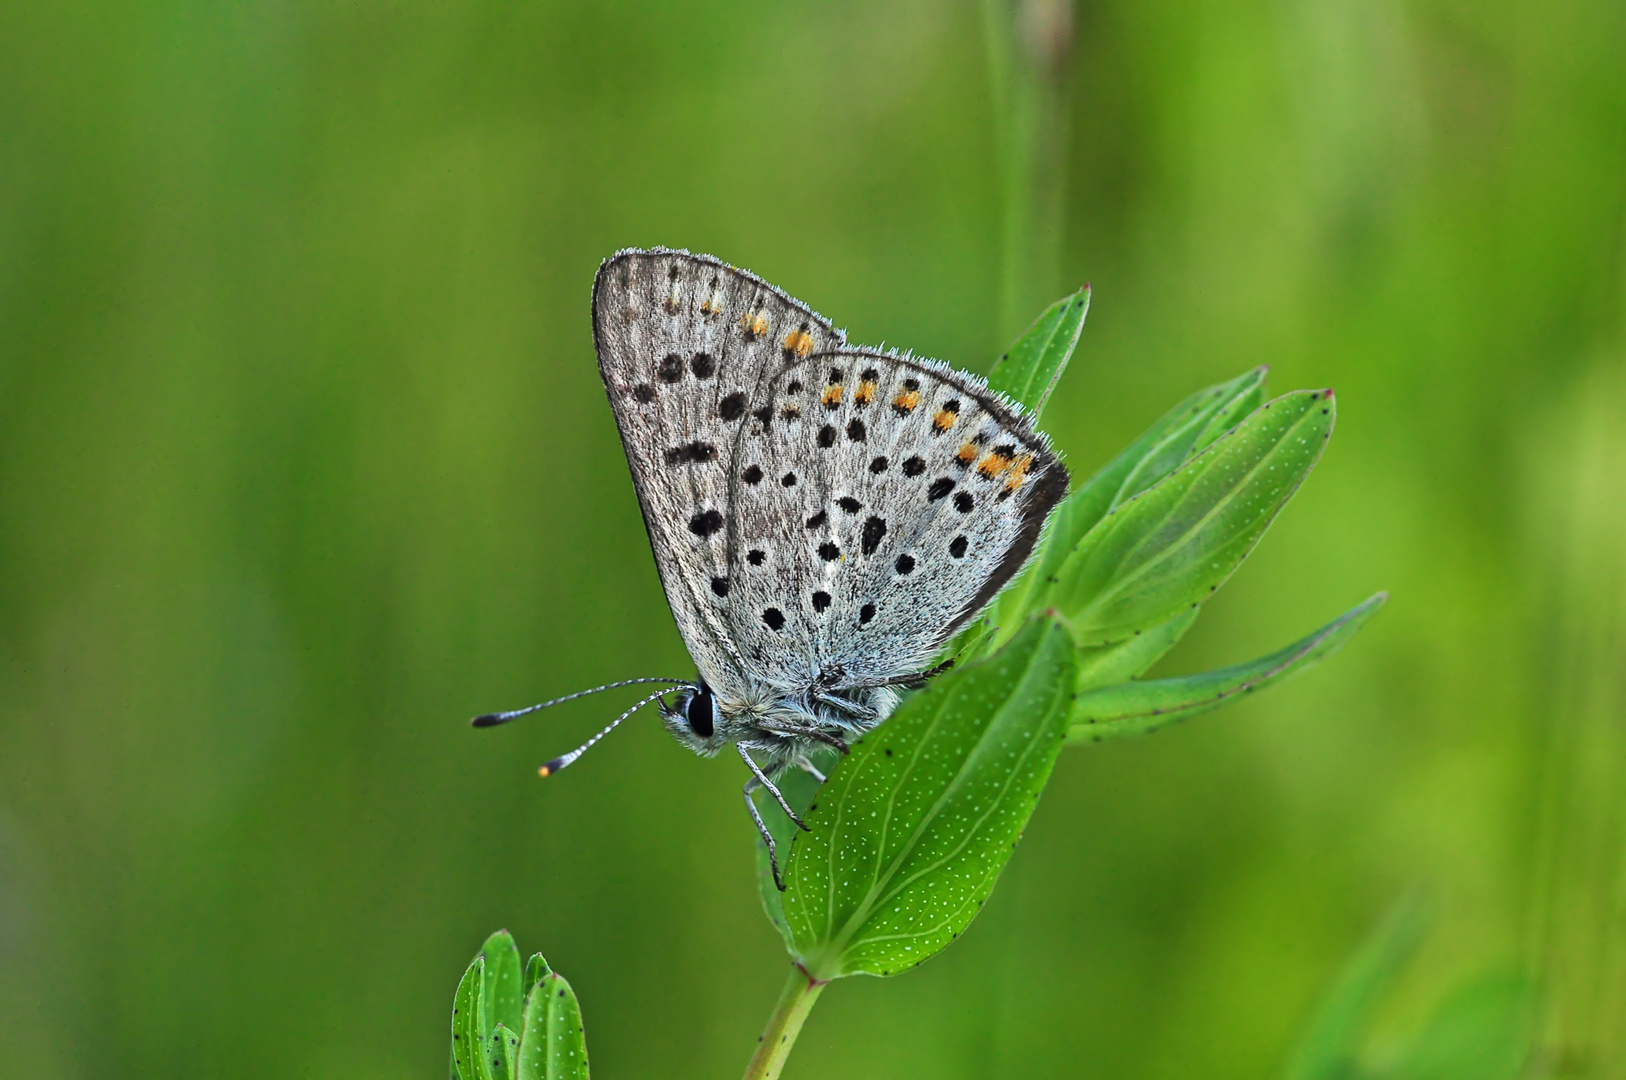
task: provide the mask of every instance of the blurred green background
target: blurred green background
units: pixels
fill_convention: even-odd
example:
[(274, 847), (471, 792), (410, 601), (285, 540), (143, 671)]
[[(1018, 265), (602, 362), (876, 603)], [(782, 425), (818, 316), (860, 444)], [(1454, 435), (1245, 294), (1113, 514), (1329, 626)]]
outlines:
[(1274, 388), (1335, 385), (1343, 415), (1326, 459), (1258, 551), (1161, 671), (1192, 671), (1265, 653), (1385, 587), (1395, 599), (1344, 654), (1284, 688), (1150, 740), (1068, 752), (1004, 881), (966, 938), (916, 974), (835, 985), (812, 1017), (786, 1077), (1263, 1077), (1277, 1072), (1339, 967), (1397, 895), (1423, 888), (1434, 930), (1379, 1025), (1397, 1039), (1463, 981), (1497, 969), (1532, 971), (1548, 991), (1548, 1063), (1579, 1075), (1624, 1075), (1626, 815), (1626, 9), (1617, 1), (1308, 0), (1078, 3), (1051, 115), (1036, 269), (1015, 293), (1003, 273), (1010, 95), (991, 91), (983, 10), (969, 0), (768, 4), (295, 2), (3, 3), (0, 12), (0, 1074), (22, 1078), (443, 1076), (451, 991), (486, 932), (503, 925), (569, 976), (581, 997), (597, 1075), (737, 1076), (784, 980), (784, 950), (758, 907), (739, 763), (692, 758), (643, 715), (556, 780), (534, 770), (614, 714), (609, 696), (483, 734), (465, 718), (620, 677), (689, 671), (655, 575), (590, 344), (589, 289), (598, 261), (622, 246), (685, 245), (751, 268), (833, 317), (858, 342), (899, 344), (981, 371), (1040, 303), (1089, 280), (1096, 296), (1078, 355), (1046, 419), (1077, 474), (1087, 474), (1187, 391), (1268, 362)]

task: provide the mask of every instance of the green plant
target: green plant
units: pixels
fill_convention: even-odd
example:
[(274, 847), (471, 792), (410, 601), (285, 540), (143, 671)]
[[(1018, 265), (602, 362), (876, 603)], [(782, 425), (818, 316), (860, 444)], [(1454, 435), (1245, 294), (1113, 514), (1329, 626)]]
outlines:
[(450, 1080), (584, 1080), (589, 1075), (584, 1036), (578, 1004), (568, 981), (551, 970), (540, 952), (522, 967), (520, 954), (511, 935), (504, 929), (491, 935), (466, 970), (453, 999)]
[[(1264, 367), (1189, 396), (1063, 501), (1029, 567), (987, 614), (949, 646), (956, 667), (913, 695), (832, 767), (822, 787), (802, 772), (787, 776), (782, 791), (810, 828), (798, 831), (771, 798), (758, 805), (786, 859), (783, 894), (774, 884), (762, 842), (758, 844), (760, 898), (792, 958), (792, 973), (746, 1073), (748, 1079), (777, 1077), (814, 1002), (829, 982), (852, 975), (892, 976), (913, 968), (949, 946), (973, 921), (1017, 845), (1063, 747), (1149, 732), (1227, 703), (1304, 669), (1342, 645), (1385, 601), (1379, 593), (1306, 637), (1260, 659), (1199, 675), (1146, 680), (1139, 678), (1192, 627), (1205, 603), (1236, 570), (1318, 460), (1334, 426), (1335, 404), (1331, 390), (1301, 390), (1266, 400)], [(1052, 304), (995, 365), (989, 382), (1034, 414), (1041, 412), (1075, 349), (1088, 307), (1088, 289)], [(524, 1071), (533, 1036), (529, 1007), (514, 1049), (518, 1009), (488, 1005), (478, 1019), (462, 1011), (469, 1068), (491, 1068), (490, 1077), (576, 1075)], [(517, 957), (505, 935), (496, 935), (466, 975), (458, 1000), (477, 1004), (487, 997), (472, 987), (498, 973), (497, 1001), (520, 1001)]]

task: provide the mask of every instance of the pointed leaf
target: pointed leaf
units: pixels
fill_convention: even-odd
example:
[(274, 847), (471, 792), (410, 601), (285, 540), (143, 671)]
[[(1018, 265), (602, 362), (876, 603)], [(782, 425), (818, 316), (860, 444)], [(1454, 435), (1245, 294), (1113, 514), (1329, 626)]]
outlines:
[(889, 975), (911, 968), (947, 946), (969, 924), (994, 885), (1037, 801), (1060, 749), (1077, 667), (1068, 633), (1052, 615), (1030, 621), (1002, 651), (978, 664), (948, 673), (914, 695), (887, 722), (861, 739), (832, 773), (806, 818), (813, 831), (797, 836), (788, 867), (784, 909), (800, 964), (812, 977), (822, 980), (858, 973)]
[(1001, 597), (996, 621), (1009, 628), (997, 641), (1007, 639), (1031, 613), (1043, 607), (1044, 585), (1053, 583), (1067, 559), (1082, 539), (1111, 509), (1158, 482), (1207, 445), (1207, 436), (1217, 437), (1258, 406), (1262, 400), (1264, 379), (1269, 370), (1262, 366), (1226, 382), (1196, 392), (1169, 411), (1134, 442), (1063, 501), (1052, 516), (1038, 554), (1027, 570)]
[(527, 963), (523, 984), (523, 998), (528, 999), (536, 984), (543, 978), (552, 973), (542, 953), (534, 954)]
[(497, 1023), (486, 1044), (487, 1053), (486, 1057), (493, 1080), (517, 1080), (517, 1067), (521, 1038), (518, 1033), (509, 1029), (503, 1023)]
[(1168, 620), (1181, 611), (1200, 603), (1223, 584), (1251, 550), (1319, 458), (1335, 421), (1332, 391), (1299, 391), (1268, 402), (1237, 427), (1154, 487), (1116, 508), (1078, 544), (1036, 600), (1061, 610), (1081, 645), (1110, 644)]
[(452, 1023), (452, 1046), (453, 1064), (461, 1080), (492, 1080), (484, 1061), (484, 1043), (485, 1021), (482, 987), (485, 965), (484, 956), (477, 956), (467, 969), (455, 993)]
[(1125, 682), (1137, 678), (1171, 650), (1197, 620), (1201, 609), (1189, 608), (1167, 622), (1114, 644), (1082, 648), (1078, 650), (1079, 670), (1077, 691), (1084, 692)]
[(1315, 632), (1285, 648), (1257, 660), (1197, 675), (1146, 681), (1130, 681), (1080, 694), (1074, 704), (1068, 742), (1098, 742), (1127, 735), (1147, 733), (1221, 706), (1295, 674), (1340, 648), (1386, 602), (1387, 594), (1379, 593)]
[[(483, 987), (483, 1004), (486, 1024), (493, 1026), (500, 1022), (515, 1032), (520, 1031), (523, 999), (521, 958), (514, 940), (507, 930), (499, 930), (488, 938), (482, 948), (481, 954), (486, 960)], [(490, 1035), (489, 1026), (484, 1033)]]
[(535, 986), (528, 997), (524, 1012), (524, 1026), (518, 1062), (517, 1080), (587, 1080), (589, 1074), (583, 1027), (577, 1000), (568, 982), (561, 976), (549, 973)]
[(1075, 349), (1087, 314), (1090, 298), (1090, 287), (1086, 286), (1077, 292), (1057, 301), (1044, 311), (995, 364), (988, 378), (989, 388), (1022, 404), (1036, 422)]
[(1356, 1054), (1369, 1020), (1394, 985), (1399, 975), (1419, 947), (1428, 923), (1428, 914), (1416, 895), (1400, 900), (1347, 963), (1305, 1032), (1285, 1072), (1286, 1080), (1350, 1080), (1361, 1075)]

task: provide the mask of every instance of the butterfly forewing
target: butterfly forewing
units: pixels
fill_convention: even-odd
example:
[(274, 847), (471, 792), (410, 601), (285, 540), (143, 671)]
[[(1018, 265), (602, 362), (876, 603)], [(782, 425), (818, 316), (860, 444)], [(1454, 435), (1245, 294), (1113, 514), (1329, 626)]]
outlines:
[(603, 263), (595, 282), (593, 307), (595, 347), (668, 601), (691, 655), (709, 681), (721, 682), (736, 650), (726, 616), (730, 597), (728, 539), (730, 458), (740, 432), (763, 425), (764, 406), (772, 373), (813, 353), (839, 346), (844, 337), (822, 317), (763, 281), (709, 257), (659, 249), (622, 252)]
[(935, 363), (859, 349), (841, 349), (784, 365), (767, 388), (772, 411), (765, 424), (748, 426), (737, 435), (733, 454), (728, 616), (748, 669), (767, 682), (804, 687), (819, 674), (839, 669), (850, 679), (880, 679), (921, 670), (955, 629), (982, 608), (1027, 559), (1049, 512), (1066, 491), (1067, 474), (1046, 443), (1011, 406), (989, 393), (982, 381)]

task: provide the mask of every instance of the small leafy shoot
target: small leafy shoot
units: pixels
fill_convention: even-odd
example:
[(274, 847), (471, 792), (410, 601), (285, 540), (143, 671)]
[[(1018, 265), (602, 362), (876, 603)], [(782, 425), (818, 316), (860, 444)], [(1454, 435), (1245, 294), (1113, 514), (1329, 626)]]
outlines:
[(1075, 293), (1053, 303), (1013, 344), (1007, 353), (996, 362), (989, 376), (989, 388), (1021, 403), (1036, 422), (1065, 369), (1077, 345), (1087, 315), (1090, 299), (1090, 288), (1086, 286)]

